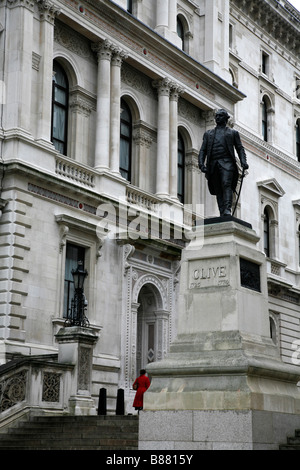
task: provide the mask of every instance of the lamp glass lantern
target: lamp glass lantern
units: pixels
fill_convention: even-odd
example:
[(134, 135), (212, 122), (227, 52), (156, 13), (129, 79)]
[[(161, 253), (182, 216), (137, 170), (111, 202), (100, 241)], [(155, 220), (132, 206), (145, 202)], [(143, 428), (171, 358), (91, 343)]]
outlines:
[(78, 264), (77, 268), (72, 270), (72, 274), (74, 283), (74, 287), (76, 291), (79, 290), (83, 290), (84, 283), (87, 276), (88, 276), (88, 272), (87, 271), (83, 269), (83, 265), (82, 261), (79, 261)]
[(71, 271), (73, 277), (75, 294), (71, 302), (70, 316), (69, 314), (65, 323), (72, 326), (89, 327), (89, 322), (85, 314), (87, 304), (83, 289), (85, 279), (88, 275), (88, 272), (83, 268), (83, 264), (80, 260), (76, 269)]

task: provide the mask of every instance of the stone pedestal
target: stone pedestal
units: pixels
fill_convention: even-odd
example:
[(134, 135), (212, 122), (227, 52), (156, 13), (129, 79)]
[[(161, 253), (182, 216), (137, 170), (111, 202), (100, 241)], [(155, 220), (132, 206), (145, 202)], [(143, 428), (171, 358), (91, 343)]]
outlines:
[(59, 344), (58, 362), (62, 363), (73, 364), (74, 366), (69, 402), (69, 407), (72, 414), (77, 415), (93, 415), (97, 414), (96, 407), (91, 395), (92, 362), (93, 354), (93, 348), (98, 339), (97, 336), (91, 329), (73, 326), (61, 329), (56, 336), (56, 339)]
[[(165, 360), (149, 365), (147, 370), (152, 379), (151, 387), (144, 396), (144, 411), (140, 415), (140, 449), (239, 449), (278, 448), (278, 443), (285, 441), (287, 428), (293, 435), (296, 426), (300, 425), (300, 395), (297, 383), (300, 379), (300, 368), (282, 362), (279, 350), (270, 337), (266, 267), (265, 256), (255, 247), (259, 239), (250, 226), (234, 219), (226, 221), (215, 220), (211, 223), (197, 227), (197, 236), (183, 252), (181, 271), (179, 308), (178, 315), (178, 334), (171, 346), (169, 355)], [(283, 426), (275, 426), (278, 420)]]

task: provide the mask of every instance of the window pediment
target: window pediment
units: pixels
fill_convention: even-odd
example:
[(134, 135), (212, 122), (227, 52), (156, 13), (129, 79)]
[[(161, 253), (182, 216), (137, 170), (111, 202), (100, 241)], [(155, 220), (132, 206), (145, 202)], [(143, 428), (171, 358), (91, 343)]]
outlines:
[(272, 194), (273, 197), (282, 197), (286, 193), (274, 177), (273, 179), (271, 179), (263, 181), (257, 183), (257, 185), (259, 188), (264, 190)]

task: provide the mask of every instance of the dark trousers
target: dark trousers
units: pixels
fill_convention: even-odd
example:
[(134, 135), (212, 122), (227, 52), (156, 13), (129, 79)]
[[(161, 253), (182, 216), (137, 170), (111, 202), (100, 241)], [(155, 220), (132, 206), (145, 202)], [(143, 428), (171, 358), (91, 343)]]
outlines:
[(234, 174), (234, 168), (225, 169), (217, 163), (215, 167), (215, 171), (214, 171), (216, 178), (218, 182), (217, 187), (217, 192), (216, 196), (219, 209), (221, 216), (227, 215), (231, 215), (233, 196), (232, 186)]

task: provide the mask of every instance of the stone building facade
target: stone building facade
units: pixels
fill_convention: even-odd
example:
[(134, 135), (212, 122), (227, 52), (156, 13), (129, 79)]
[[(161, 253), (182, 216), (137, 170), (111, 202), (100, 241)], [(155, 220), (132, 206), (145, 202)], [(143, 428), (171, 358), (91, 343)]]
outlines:
[(240, 132), (250, 167), (235, 214), (250, 223), (260, 237), (260, 249), (266, 253), (268, 269), (270, 332), (286, 363), (297, 363), (300, 340), (300, 192), (300, 122), (299, 13), (285, 0), (117, 0), (113, 2), (106, 0), (0, 0), (1, 93), (0, 202), (0, 365), (8, 362), (17, 355), (45, 355), (57, 353), (56, 335), (65, 322), (73, 293), (71, 272), (81, 260), (88, 273), (84, 289), (90, 326), (99, 337), (94, 350), (92, 381), (95, 401), (102, 386), (108, 390), (109, 408), (113, 408), (118, 387), (125, 390), (127, 412), (132, 413), (132, 384), (140, 368), (164, 358), (176, 333), (177, 301), (181, 251), (193, 235), (193, 224), (196, 219), (218, 215), (216, 201), (209, 195), (204, 175), (198, 170), (198, 154), (204, 132), (214, 126), (214, 111), (224, 107), (232, 117), (230, 124)]

